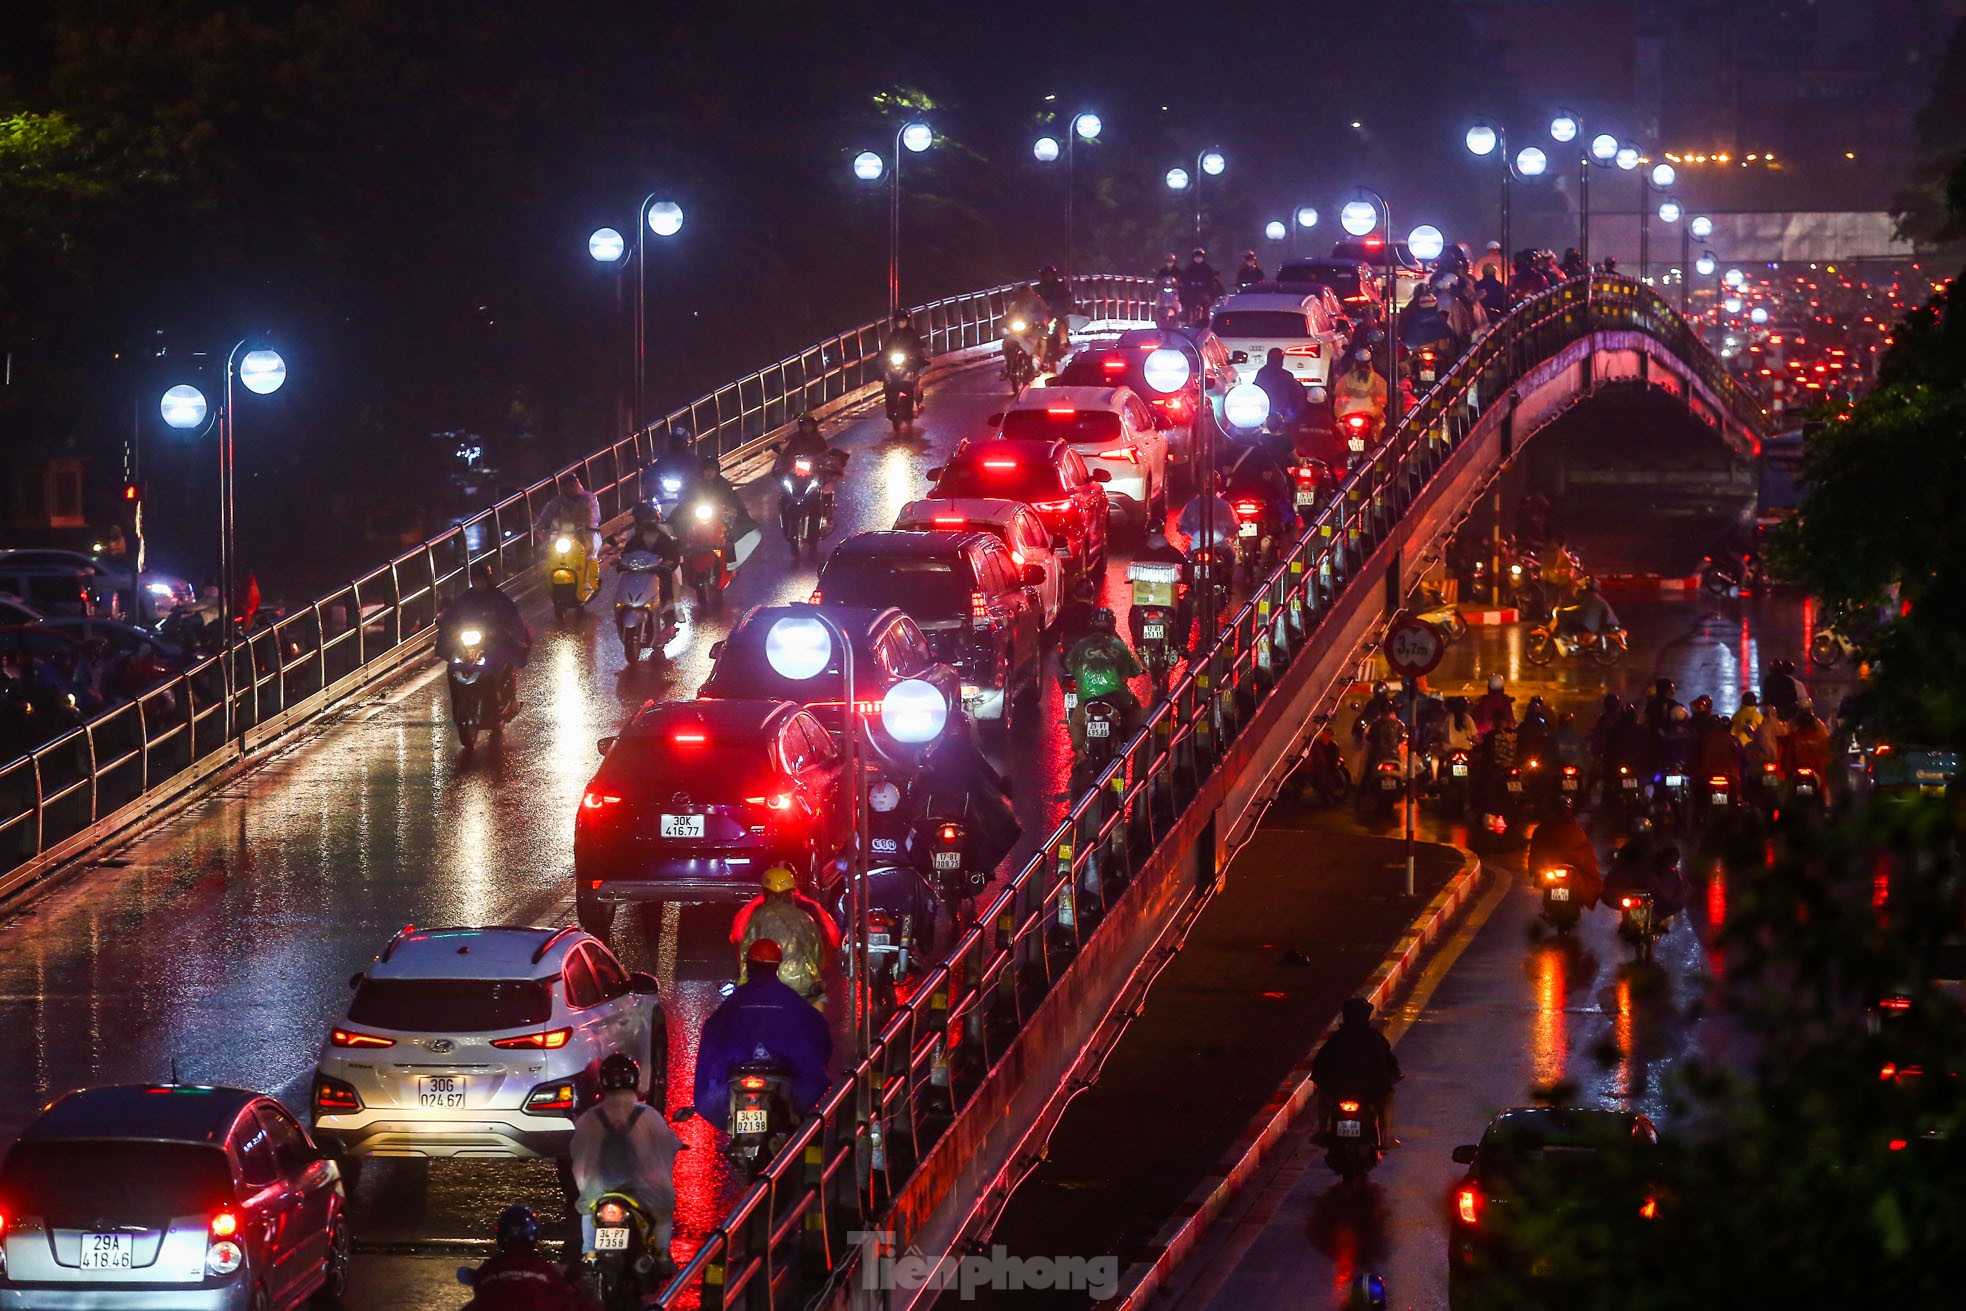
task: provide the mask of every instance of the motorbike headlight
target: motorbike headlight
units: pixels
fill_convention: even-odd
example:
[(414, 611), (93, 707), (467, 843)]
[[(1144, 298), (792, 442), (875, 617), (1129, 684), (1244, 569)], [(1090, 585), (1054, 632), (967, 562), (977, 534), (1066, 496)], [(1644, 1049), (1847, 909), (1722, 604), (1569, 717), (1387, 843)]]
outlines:
[(700, 522), (707, 522), (712, 518), (713, 508), (707, 503), (698, 503), (693, 510), (694, 518)]
[(904, 353), (900, 352), (892, 352), (889, 357), (890, 363), (893, 367), (898, 368), (902, 367), (906, 361), (906, 357)]
[(672, 494), (679, 492), (681, 488), (682, 482), (680, 478), (664, 477), (661, 481), (661, 487), (664, 492)]
[(1010, 326), (1012, 332), (1021, 333), (1027, 330), (1028, 324), (1022, 320), (1014, 320)]
[(483, 640), (483, 634), (481, 630), (473, 628), (466, 628), (459, 633), (459, 640), (462, 646), (469, 648), (479, 646)]
[(557, 539), (555, 543), (555, 551), (559, 554), (565, 555), (571, 552), (573, 548), (572, 538), (563, 536)]

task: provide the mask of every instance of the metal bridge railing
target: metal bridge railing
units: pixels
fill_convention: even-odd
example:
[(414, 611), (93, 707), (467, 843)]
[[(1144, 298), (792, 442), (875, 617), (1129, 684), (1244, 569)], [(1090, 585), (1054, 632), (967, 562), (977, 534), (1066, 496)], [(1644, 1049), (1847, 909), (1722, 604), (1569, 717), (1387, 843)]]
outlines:
[[(662, 437), (675, 423), (690, 423), (704, 450), (726, 457), (791, 422), (798, 412), (848, 395), (882, 377), (876, 360), (884, 323), (874, 322), (850, 329), (702, 396), (646, 429), (598, 450), (245, 638), (232, 649), (232, 696), (227, 697), (222, 656), (204, 659), (171, 679), (0, 766), (0, 895), (12, 890), (131, 819), (124, 812), (160, 789), (178, 793), (201, 772), (223, 766), (257, 741), (389, 676), (424, 647), (444, 606), (467, 584), (470, 566), (490, 560), (502, 578), (521, 573), (538, 560), (531, 528), (564, 472), (575, 472), (598, 496), (606, 520), (628, 513), (639, 491), (639, 476), (661, 451)], [(994, 341), (1012, 284), (933, 301), (913, 311), (933, 354), (942, 355)], [(1153, 285), (1146, 278), (1091, 274), (1076, 279), (1075, 295), (1095, 318), (1149, 318)]]
[(954, 1120), (1161, 841), (1165, 840), (1337, 600), (1433, 475), (1468, 436), (1486, 403), (1568, 345), (1600, 329), (1638, 329), (1668, 344), (1740, 418), (1759, 428), (1760, 412), (1679, 316), (1649, 289), (1627, 279), (1599, 276), (1568, 281), (1516, 307), (1447, 371), (1338, 490), (1277, 567), (1227, 619), (1213, 646), (1190, 667), (1032, 857), (986, 905), (946, 958), (884, 1022), (866, 1058), (828, 1092), (815, 1112), (702, 1243), (657, 1302), (660, 1307), (765, 1308), (796, 1305), (853, 1259), (849, 1234), (883, 1229), (882, 1216), (939, 1136)]

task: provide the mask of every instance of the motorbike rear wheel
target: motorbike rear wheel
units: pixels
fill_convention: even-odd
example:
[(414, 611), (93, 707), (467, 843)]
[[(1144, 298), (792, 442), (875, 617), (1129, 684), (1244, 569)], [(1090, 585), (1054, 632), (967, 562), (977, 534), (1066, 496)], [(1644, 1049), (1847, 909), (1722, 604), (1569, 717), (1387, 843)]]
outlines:
[(1841, 646), (1832, 634), (1825, 632), (1818, 632), (1811, 640), (1808, 655), (1811, 664), (1823, 668), (1833, 668), (1841, 662), (1843, 654)]
[(1553, 636), (1548, 629), (1540, 627), (1531, 630), (1524, 640), (1523, 656), (1531, 665), (1542, 666), (1547, 665), (1554, 659), (1557, 652)]

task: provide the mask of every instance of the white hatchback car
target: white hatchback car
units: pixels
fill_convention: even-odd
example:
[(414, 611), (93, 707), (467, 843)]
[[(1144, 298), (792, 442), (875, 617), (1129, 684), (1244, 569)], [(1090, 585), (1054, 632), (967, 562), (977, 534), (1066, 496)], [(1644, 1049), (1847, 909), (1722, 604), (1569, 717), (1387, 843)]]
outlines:
[(1067, 442), (1091, 470), (1106, 470), (1105, 489), (1112, 514), (1138, 527), (1165, 521), (1167, 504), (1168, 439), (1151, 408), (1129, 387), (1050, 386), (1026, 388), (999, 419), (1002, 437), (1026, 440), (1057, 440)]
[(1319, 293), (1247, 293), (1227, 296), (1214, 310), (1210, 328), (1228, 349), (1240, 382), (1253, 382), (1272, 348), (1282, 348), (1285, 368), (1304, 386), (1328, 384), (1333, 362), (1342, 353), (1346, 336), (1328, 314)]
[(950, 532), (987, 531), (1005, 543), (1016, 566), (1037, 565), (1044, 578), (1037, 586), (1045, 627), (1055, 623), (1064, 598), (1064, 563), (1053, 550), (1049, 533), (1033, 508), (1021, 501), (983, 498), (931, 499), (910, 502), (902, 508), (893, 526), (896, 530)]
[(355, 996), (321, 1049), (310, 1101), (315, 1138), (342, 1159), (365, 1157), (559, 1157), (569, 1151), (575, 1117), (598, 1098), (598, 1065), (611, 1053), (627, 1053), (641, 1065), (643, 1093), (658, 1102), (666, 1085), (668, 1033), (654, 977), (627, 972), (601, 941), (577, 928), (486, 927), (419, 930), (411, 926), (396, 934), (368, 970), (351, 978)]

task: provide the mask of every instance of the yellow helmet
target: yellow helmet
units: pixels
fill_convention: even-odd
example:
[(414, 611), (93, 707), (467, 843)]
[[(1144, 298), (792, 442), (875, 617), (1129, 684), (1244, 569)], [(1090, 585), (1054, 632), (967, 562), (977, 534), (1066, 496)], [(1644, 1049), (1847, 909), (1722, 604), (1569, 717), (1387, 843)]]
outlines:
[(798, 885), (794, 871), (787, 865), (780, 863), (768, 868), (762, 876), (762, 887), (768, 893), (780, 893), (794, 891)]

